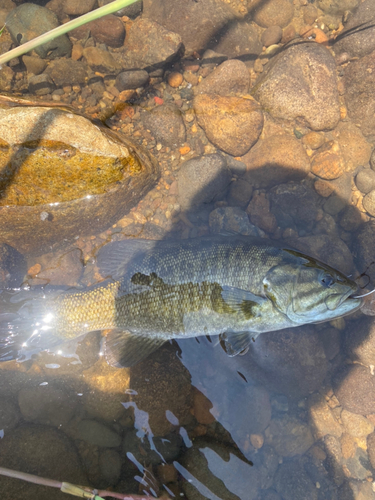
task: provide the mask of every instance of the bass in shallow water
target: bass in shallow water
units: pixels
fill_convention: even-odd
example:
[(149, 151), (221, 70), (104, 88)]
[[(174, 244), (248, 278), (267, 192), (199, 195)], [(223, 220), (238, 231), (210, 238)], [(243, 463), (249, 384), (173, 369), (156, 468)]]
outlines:
[[(127, 240), (110, 244), (102, 248), (98, 256), (98, 264), (105, 281), (90, 288), (60, 292), (52, 289), (37, 293), (33, 290), (5, 291), (0, 295), (0, 360), (21, 359), (33, 350), (48, 349), (64, 341), (79, 337), (91, 331), (112, 329), (104, 340), (104, 352), (109, 363), (118, 366), (130, 366), (143, 359), (169, 339), (219, 334), (225, 343), (228, 354), (235, 355), (243, 351), (261, 333), (330, 320), (351, 313), (360, 307), (362, 298), (354, 297), (358, 285), (340, 272), (287, 246), (266, 240), (242, 236), (210, 236), (187, 240), (173, 241)], [(9, 313), (16, 303), (17, 311)]]

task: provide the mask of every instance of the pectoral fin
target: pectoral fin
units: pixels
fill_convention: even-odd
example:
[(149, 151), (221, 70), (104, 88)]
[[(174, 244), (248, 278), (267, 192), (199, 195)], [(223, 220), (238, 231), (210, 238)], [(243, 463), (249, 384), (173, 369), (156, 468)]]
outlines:
[(128, 331), (113, 330), (104, 338), (104, 349), (106, 360), (110, 365), (118, 367), (131, 367), (147, 357), (165, 343), (165, 340), (161, 339), (135, 335)]
[(248, 332), (238, 332), (236, 333), (232, 332), (228, 332), (219, 336), (224, 343), (224, 348), (227, 354), (231, 357), (235, 356), (248, 349), (250, 343), (258, 334), (252, 334)]
[(226, 304), (236, 311), (240, 312), (245, 315), (246, 319), (250, 319), (256, 317), (258, 314), (257, 310), (259, 306), (263, 304), (267, 299), (263, 297), (256, 295), (249, 291), (233, 287), (223, 285), (221, 295)]

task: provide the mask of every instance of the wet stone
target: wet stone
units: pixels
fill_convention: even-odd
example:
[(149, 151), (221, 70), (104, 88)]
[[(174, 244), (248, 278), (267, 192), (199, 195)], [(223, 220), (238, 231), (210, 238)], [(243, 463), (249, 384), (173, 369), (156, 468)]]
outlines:
[(120, 19), (116, 15), (110, 14), (94, 21), (90, 22), (86, 27), (90, 29), (91, 35), (97, 43), (103, 43), (107, 46), (112, 47), (120, 47), (123, 45), (125, 37), (125, 30), (124, 25)]
[(28, 86), (29, 92), (38, 95), (46, 95), (51, 93), (56, 88), (54, 83), (48, 74), (41, 74), (39, 75), (33, 75), (28, 78)]
[(304, 121), (311, 129), (316, 131), (335, 128), (340, 118), (340, 108), (336, 80), (336, 64), (334, 58), (327, 49), (316, 43), (304, 43), (293, 45), (274, 58), (273, 63), (265, 66), (265, 70), (256, 81), (254, 96), (260, 103), (274, 117), (292, 120), (297, 118)]
[(345, 428), (346, 432), (352, 436), (357, 437), (365, 437), (373, 432), (374, 426), (370, 421), (361, 415), (355, 414), (348, 411), (344, 409), (341, 413), (341, 419)]
[(107, 448), (116, 448), (120, 446), (121, 442), (121, 437), (107, 426), (94, 420), (85, 419), (71, 424), (65, 431), (74, 439), (78, 440), (82, 440), (92, 445)]
[(286, 329), (276, 333), (272, 332), (260, 335), (252, 345), (249, 351), (249, 357), (255, 366), (242, 367), (246, 376), (254, 377), (271, 390), (277, 393), (285, 395), (292, 399), (298, 399), (308, 395), (319, 388), (327, 373), (328, 364), (320, 338), (316, 331), (310, 325), (302, 328)]
[(282, 37), (282, 29), (278, 26), (271, 26), (265, 30), (262, 34), (261, 39), (263, 45), (267, 47), (280, 42)]
[(324, 396), (323, 396), (318, 393), (309, 397), (308, 401), (309, 417), (309, 421), (314, 434), (315, 439), (319, 440), (320, 439), (327, 435), (332, 435), (338, 437), (342, 435), (343, 430), (327, 403)]
[(340, 220), (339, 222), (341, 227), (345, 230), (350, 232), (355, 231), (363, 224), (363, 221), (361, 213), (356, 207), (352, 206), (348, 206), (344, 208), (340, 214)]
[(284, 498), (289, 498), (291, 492), (293, 492), (293, 500), (318, 500), (318, 491), (305, 471), (303, 465), (297, 460), (281, 464), (278, 469), (275, 476), (275, 487), (278, 493)]
[(292, 457), (303, 454), (313, 445), (314, 440), (308, 425), (297, 419), (286, 415), (285, 417), (272, 419), (270, 424), (265, 432), (266, 442), (275, 449), (276, 453), (284, 457)]
[(79, 16), (87, 13), (91, 11), (95, 6), (97, 0), (81, 0), (78, 2), (75, 0), (63, 0), (63, 7), (65, 14), (75, 16)]
[(52, 425), (57, 427), (64, 426), (69, 422), (73, 415), (77, 405), (78, 400), (59, 388), (49, 385), (32, 388), (22, 389), (18, 395), (18, 402), (23, 418), (27, 421), (41, 424)]
[(371, 374), (371, 369), (357, 364), (353, 364), (345, 367), (337, 372), (333, 379), (334, 392), (343, 408), (355, 414), (364, 415), (375, 413), (375, 377)]
[(360, 125), (362, 133), (366, 136), (373, 136), (375, 132), (375, 51), (370, 54), (350, 63), (344, 70), (344, 79), (346, 91), (345, 95), (345, 99), (348, 110), (349, 116), (355, 123)]
[(303, 136), (302, 141), (306, 146), (313, 150), (315, 150), (319, 148), (324, 144), (325, 140), (324, 134), (322, 133), (312, 131), (308, 133)]
[[(59, 22), (56, 15), (48, 8), (30, 3), (25, 3), (17, 7), (9, 13), (6, 19), (7, 28), (13, 40), (16, 44), (24, 43), (34, 38), (59, 26)], [(68, 37), (64, 34), (35, 48), (36, 54), (42, 58), (46, 58), (51, 59), (66, 56), (70, 56), (71, 50), (71, 43)]]
[(329, 150), (327, 151), (319, 152), (314, 156), (312, 160), (311, 169), (312, 173), (318, 176), (323, 179), (328, 180), (336, 179), (341, 176), (344, 172), (344, 166), (343, 161), (340, 155)]
[[(52, 478), (76, 484), (87, 484), (87, 478), (83, 471), (76, 449), (70, 439), (60, 431), (47, 426), (25, 425), (4, 436), (0, 443), (0, 465), (12, 469), (19, 470), (21, 465), (22, 472), (34, 474), (40, 477)], [(2, 476), (1, 481), (1, 494), (6, 498), (14, 500), (24, 500), (28, 498), (36, 498), (40, 500), (61, 500), (61, 492), (55, 488), (44, 488), (39, 485), (35, 485), (25, 481), (17, 481)]]
[(291, 136), (287, 135), (275, 135), (265, 139), (261, 139), (240, 159), (246, 164), (247, 170), (244, 179), (251, 183), (257, 183), (262, 187), (271, 187), (284, 182), (295, 181), (299, 181), (306, 177), (310, 169), (310, 164), (305, 149), (298, 140)]
[(246, 207), (246, 212), (249, 216), (251, 223), (257, 227), (269, 233), (273, 233), (277, 227), (277, 222), (275, 216), (270, 211), (270, 203), (264, 193), (255, 193), (252, 198), (247, 208)]
[(6, 67), (2, 67), (0, 74), (0, 90), (3, 91), (10, 91), (11, 89), (14, 76), (14, 72), (13, 71), (9, 66), (4, 66)]
[(357, 187), (362, 193), (366, 194), (375, 189), (375, 171), (371, 169), (365, 168), (360, 171), (355, 178), (355, 183)]
[(368, 214), (374, 217), (375, 215), (375, 190), (373, 190), (366, 194), (363, 199), (362, 202), (364, 208)]
[(354, 172), (360, 167), (367, 165), (370, 159), (371, 151), (371, 146), (357, 126), (350, 122), (340, 122), (338, 126), (333, 133), (335, 137), (341, 155), (345, 166), (345, 172)]
[(225, 158), (219, 154), (213, 154), (195, 158), (182, 163), (177, 178), (179, 194), (179, 202), (183, 208), (197, 207), (204, 203), (210, 203), (227, 189), (231, 179), (231, 173), (228, 168)]
[(210, 231), (214, 234), (222, 234), (226, 232), (231, 233), (235, 233), (254, 236), (260, 236), (261, 233), (257, 227), (250, 223), (248, 216), (245, 211), (244, 211), (238, 207), (220, 207), (210, 212), (209, 219)]
[[(351, 9), (344, 9), (347, 10), (353, 10), (353, 8), (359, 4), (358, 8), (353, 14), (348, 21), (334, 46), (335, 53), (340, 53), (347, 52), (350, 56), (359, 57), (369, 54), (375, 49), (375, 29), (374, 25), (375, 11), (375, 6), (372, 0), (366, 0), (361, 3), (357, 0), (347, 0), (343, 3), (349, 3), (353, 4)], [(341, 0), (336, 0), (337, 4), (341, 6)], [(328, 3), (329, 3), (329, 0), (320, 0)]]
[(326, 468), (331, 478), (335, 484), (339, 486), (343, 483), (345, 478), (344, 473), (342, 469), (342, 455), (340, 443), (337, 437), (330, 435), (326, 435), (323, 440), (327, 457), (325, 462)]
[(364, 318), (360, 321), (356, 321), (355, 329), (348, 328), (345, 333), (344, 347), (347, 355), (354, 362), (358, 362), (368, 367), (375, 365), (375, 322), (373, 318)]
[[(145, 360), (131, 368), (131, 387), (136, 394), (127, 396), (130, 402), (123, 404), (130, 407), (135, 404), (141, 414), (148, 412), (149, 426), (154, 436), (164, 436), (175, 427), (167, 417), (167, 410), (171, 411), (182, 426), (191, 420), (190, 410), (192, 401), (190, 373), (181, 363), (176, 354), (176, 349), (168, 344), (151, 355)], [(126, 402), (126, 396), (123, 396), (123, 401)]]
[(318, 0), (318, 7), (325, 12), (331, 14), (342, 14), (346, 11), (353, 11), (358, 5), (360, 3), (359, 0)]
[(361, 272), (366, 270), (366, 274), (371, 278), (372, 282), (375, 280), (375, 271), (374, 267), (372, 263), (375, 259), (375, 227), (373, 222), (369, 221), (360, 229), (357, 235), (355, 242), (356, 243), (355, 248), (356, 264)]
[(194, 107), (199, 125), (204, 129), (207, 137), (212, 143), (223, 151), (234, 156), (240, 156), (246, 153), (255, 144), (258, 139), (263, 127), (263, 114), (258, 104), (254, 100), (246, 99), (239, 97), (222, 97), (218, 95), (203, 94), (195, 97), (194, 102)]
[[(222, 2), (219, 5), (216, 0), (206, 0), (203, 2), (196, 2), (192, 4), (183, 0), (155, 0), (151, 2), (147, 1), (143, 2), (143, 16), (159, 24), (165, 28), (179, 34), (184, 45), (186, 54), (190, 54), (196, 51), (204, 51), (210, 46), (213, 40), (217, 36), (218, 30), (224, 27), (228, 27), (231, 22), (235, 20), (236, 14), (230, 5)], [(168, 15), (164, 15), (167, 11)]]
[(372, 467), (375, 468), (375, 433), (373, 432), (367, 436), (367, 446), (368, 456)]
[(25, 65), (28, 73), (35, 74), (33, 75), (38, 75), (43, 72), (46, 66), (46, 62), (42, 59), (38, 57), (34, 56), (25, 55), (21, 57)]
[(86, 70), (87, 66), (81, 61), (76, 61), (65, 59), (58, 59), (60, 60), (53, 61), (46, 69), (45, 73), (51, 77), (56, 86), (61, 87), (68, 85), (82, 85), (86, 82), (87, 74)]
[[(177, 33), (168, 30), (164, 28), (159, 24), (144, 17), (138, 17), (127, 30), (124, 46), (118, 54), (121, 59), (121, 65), (122, 69), (145, 69), (150, 72), (174, 60), (180, 53), (182, 49), (182, 42), (181, 38)], [(163, 5), (162, 12), (167, 7)]]
[(86, 59), (87, 63), (93, 71), (97, 71), (102, 73), (115, 74), (119, 73), (121, 66), (114, 58), (111, 53), (105, 50), (101, 49), (97, 47), (87, 47), (83, 49), (83, 55)]
[(367, 478), (372, 476), (371, 467), (367, 454), (363, 449), (357, 448), (356, 452), (354, 457), (348, 458), (345, 462), (345, 468), (349, 473), (350, 477), (355, 478), (353, 479), (363, 480)]
[[(249, 202), (253, 191), (253, 186), (249, 183), (242, 179), (233, 182), (230, 186), (228, 197), (228, 201), (229, 205), (233, 205), (235, 206), (244, 208)], [(228, 165), (231, 169), (233, 171), (230, 165)]]
[(338, 194), (335, 193), (330, 196), (325, 202), (323, 206), (324, 211), (332, 216), (335, 216), (339, 214), (347, 205), (345, 200), (341, 198)]
[(315, 5), (309, 4), (308, 4), (304, 7), (303, 12), (303, 18), (306, 25), (312, 25), (315, 21), (319, 15), (318, 10)]
[(130, 70), (122, 72), (117, 75), (115, 84), (116, 88), (120, 91), (132, 89), (136, 89), (145, 85), (149, 80), (149, 74), (144, 70)]
[(233, 20), (222, 35), (220, 37), (215, 47), (216, 51), (225, 55), (232, 59), (232, 58), (241, 57), (246, 61), (246, 56), (251, 56), (250, 60), (246, 62), (250, 63), (254, 56), (261, 53), (262, 47), (260, 42), (256, 25), (253, 23), (244, 22), (241, 18), (241, 20)]
[(286, 27), (290, 22), (292, 20), (294, 11), (292, 3), (287, 0), (272, 0), (266, 3), (262, 2), (258, 2), (259, 6), (255, 10), (254, 20), (259, 26), (267, 28), (273, 26)]
[(99, 463), (100, 473), (102, 478), (106, 484), (111, 486), (115, 485), (118, 481), (120, 477), (122, 462), (120, 454), (116, 451), (112, 449), (106, 449), (101, 452), (99, 458)]
[(154, 108), (150, 111), (145, 112), (141, 114), (141, 119), (145, 128), (150, 130), (156, 141), (164, 145), (176, 148), (186, 141), (186, 132), (181, 113), (177, 106), (168, 103)]
[(195, 94), (216, 94), (222, 96), (226, 96), (234, 94), (248, 94), (250, 82), (249, 72), (246, 66), (243, 62), (236, 59), (232, 59), (224, 62), (217, 67), (214, 71), (201, 81), (195, 90)]
[(317, 218), (320, 201), (318, 196), (308, 184), (293, 182), (289, 182), (285, 184), (280, 184), (271, 189), (269, 193), (269, 198), (271, 205), (271, 212), (276, 217), (277, 223), (282, 229), (290, 227), (299, 230), (311, 230)]

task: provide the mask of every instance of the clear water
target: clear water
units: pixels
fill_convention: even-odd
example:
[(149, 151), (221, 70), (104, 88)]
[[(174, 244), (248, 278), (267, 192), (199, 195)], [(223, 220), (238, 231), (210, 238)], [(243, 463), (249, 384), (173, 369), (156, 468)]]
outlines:
[[(374, 462), (375, 387), (372, 379), (375, 360), (371, 317), (360, 312), (341, 320), (260, 335), (243, 356), (228, 357), (216, 337), (171, 341), (134, 367), (121, 369), (108, 366), (101, 354), (101, 334), (95, 333), (18, 363), (12, 361), (0, 363), (0, 466), (58, 480), (131, 495), (187, 499), (296, 500), (367, 500), (375, 497)], [(264, 203), (252, 224), (262, 226), (266, 237), (303, 244), (302, 251), (322, 258), (355, 278), (364, 273), (364, 284), (373, 287), (371, 215), (356, 200), (363, 197), (353, 183), (360, 168), (349, 168), (333, 186), (333, 194), (326, 198), (313, 185), (320, 178), (313, 174), (298, 182), (288, 170), (283, 180), (263, 188), (257, 176), (247, 200), (237, 186), (244, 181), (242, 165), (225, 153), (232, 177), (224, 192), (217, 192), (214, 200), (185, 210), (175, 183), (184, 160), (221, 151), (209, 141), (193, 116), (193, 91), (200, 77), (206, 78), (212, 69), (202, 67), (203, 49), (189, 58), (189, 64), (201, 66), (198, 72), (184, 72), (181, 60), (169, 65), (163, 77), (154, 72), (149, 85), (132, 98), (131, 105), (117, 112), (107, 123), (150, 151), (160, 164), (161, 179), (123, 219), (92, 233), (24, 255), (30, 283), (39, 284), (51, 278), (53, 285), (84, 286), (98, 281), (94, 266), (96, 252), (106, 242), (133, 237), (153, 239), (194, 237), (210, 233), (210, 213), (215, 209), (229, 206), (244, 210), (256, 196), (270, 200), (270, 210)], [(68, 103), (96, 116), (116, 102), (107, 91), (115, 85), (112, 78), (103, 78), (100, 91), (96, 81), (38, 98), (47, 102)], [(162, 103), (177, 104), (186, 126), (186, 139), (168, 146), (153, 136), (145, 116)], [(58, 490), (0, 476), (0, 491), (4, 498), (27, 500), (68, 498)], [(270, 116), (265, 108), (265, 137), (285, 133), (301, 142), (311, 129), (299, 120)], [(313, 25), (332, 36), (347, 13), (325, 14), (318, 10), (320, 21)], [(290, 23), (300, 29), (304, 12), (325, 2), (293, 1), (294, 13)], [(254, 229), (238, 213), (223, 229), (248, 233)], [(222, 26), (205, 47), (224, 52), (226, 31)], [(244, 45), (236, 56), (250, 67), (262, 57), (253, 56)], [(24, 78), (23, 67), (13, 66), (17, 78), (12, 82), (11, 95), (16, 96)], [(174, 88), (166, 82), (170, 69), (185, 75), (181, 87)], [(255, 7), (251, 3), (231, 5), (250, 22)], [(360, 215), (369, 229), (364, 237), (359, 236), (360, 224), (349, 224)], [(342, 110), (340, 125), (358, 123)], [(322, 132), (325, 143), (336, 140), (335, 130)], [(251, 24), (258, 46), (264, 28)], [(341, 222), (347, 206), (355, 207), (347, 224)], [(363, 140), (372, 151), (375, 133), (368, 133)], [(251, 92), (260, 73), (251, 68)], [(215, 178), (208, 183), (201, 172), (204, 189), (213, 189)], [(336, 65), (340, 83), (347, 66)], [(196, 199), (204, 200), (206, 194), (197, 190)], [(316, 30), (305, 40), (322, 36)], [(356, 140), (348, 141), (349, 156)], [(190, 7), (181, 2), (181, 15)], [(339, 241), (347, 245), (343, 251)], [(273, 59), (263, 52), (263, 58)]]

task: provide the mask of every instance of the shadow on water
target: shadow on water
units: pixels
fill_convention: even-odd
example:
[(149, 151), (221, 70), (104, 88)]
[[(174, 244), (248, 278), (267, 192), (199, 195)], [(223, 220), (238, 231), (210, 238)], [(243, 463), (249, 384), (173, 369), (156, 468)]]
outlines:
[[(329, 436), (334, 442), (330, 449), (323, 437), (314, 445), (311, 433), (319, 433), (311, 416), (311, 402), (331, 397), (331, 377), (341, 370), (347, 370), (342, 336), (354, 336), (358, 319), (346, 319), (346, 331), (340, 334), (328, 324), (308, 326), (260, 335), (246, 354), (230, 358), (219, 345), (217, 337), (180, 340), (169, 343), (129, 370), (127, 384), (129, 390), (105, 395), (107, 385), (94, 382), (91, 386), (77, 376), (77, 365), (46, 353), (41, 357), (47, 368), (43, 375), (26, 373), (31, 361), (24, 363), (26, 372), (17, 375), (13, 393), (10, 372), (2, 372), (2, 384), (11, 394), (46, 381), (63, 389), (66, 383), (71, 386), (73, 379), (78, 391), (91, 401), (92, 409), (89, 417), (104, 421), (103, 413), (92, 400), (111, 407), (108, 420), (125, 419), (124, 408), (134, 416), (134, 430), (126, 430), (122, 450), (124, 465), (123, 476), (136, 492), (140, 481), (148, 491), (156, 492), (154, 472), (163, 462), (172, 463), (185, 483), (185, 493), (197, 489), (204, 498), (271, 499), (275, 487), (285, 499), (284, 481), (297, 492), (307, 488), (314, 499), (353, 499), (334, 449), (338, 436)], [(197, 193), (197, 203), (183, 215), (206, 233), (209, 225), (208, 214), (217, 206), (225, 205), (227, 192), (208, 203), (201, 205), (202, 193)], [(88, 334), (78, 351), (87, 373), (95, 358), (85, 359), (85, 346), (93, 345), (96, 352), (100, 350), (97, 334)], [(165, 234), (164, 239), (179, 238), (182, 230), (179, 223)], [(295, 214), (279, 213), (278, 225), (290, 225)], [(328, 244), (334, 250), (338, 234), (327, 234)], [(312, 182), (308, 180), (297, 183), (313, 194)], [(317, 447), (327, 455), (324, 459), (315, 457)], [(295, 224), (295, 230), (307, 222), (301, 218)], [(368, 331), (362, 328), (361, 341), (365, 341)], [(349, 246), (354, 253), (355, 234)], [(192, 416), (189, 410), (193, 405), (196, 413)], [(321, 486), (317, 497), (315, 483)], [(146, 234), (153, 230), (149, 222)], [(96, 487), (95, 477), (88, 477)], [(274, 169), (274, 164), (263, 167)], [(210, 185), (203, 188), (210, 192)], [(258, 442), (265, 438), (265, 444)]]

